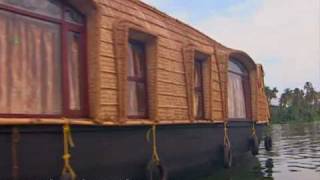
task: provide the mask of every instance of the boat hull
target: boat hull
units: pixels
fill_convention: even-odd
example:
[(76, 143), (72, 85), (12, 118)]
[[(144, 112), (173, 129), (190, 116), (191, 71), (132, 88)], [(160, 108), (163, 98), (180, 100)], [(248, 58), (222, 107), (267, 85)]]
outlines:
[[(77, 126), (72, 126), (72, 134), (75, 145), (71, 150), (71, 163), (79, 178), (84, 179), (145, 179), (146, 167), (152, 156), (152, 146), (147, 140), (147, 132), (151, 126), (117, 127)], [(165, 125), (157, 127), (157, 147), (161, 161), (167, 171), (170, 178), (186, 179), (188, 177), (205, 175), (207, 173), (213, 172), (215, 168), (223, 166), (223, 137), (224, 131), (223, 124), (198, 124), (196, 125)], [(59, 179), (63, 168), (63, 141), (62, 126), (16, 126), (19, 130), (20, 136), (19, 141), (15, 144), (12, 140), (12, 126), (5, 126), (0, 128), (0, 172), (1, 178), (8, 179), (12, 178), (14, 163), (18, 167), (16, 173), (21, 179)], [(234, 157), (236, 163), (236, 158), (249, 151), (249, 142), (252, 132), (252, 123), (248, 122), (231, 122), (229, 129), (230, 138)], [(264, 125), (257, 125), (256, 128), (257, 135), (260, 141)], [(16, 161), (12, 160), (17, 157)]]

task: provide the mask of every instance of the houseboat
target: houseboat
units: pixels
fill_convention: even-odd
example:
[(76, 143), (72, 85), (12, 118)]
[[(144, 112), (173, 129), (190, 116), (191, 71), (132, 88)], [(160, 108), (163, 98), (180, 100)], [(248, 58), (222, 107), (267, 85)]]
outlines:
[[(250, 151), (254, 154), (258, 154), (258, 145), (263, 137), (262, 132), (269, 122), (269, 110), (264, 90), (263, 69), (245, 52), (229, 48), (182, 22), (173, 18), (138, 0), (0, 0), (0, 179), (121, 179), (186, 179), (191, 174), (213, 172), (216, 167), (231, 167), (238, 157)], [(265, 144), (269, 145), (272, 140), (267, 138)]]

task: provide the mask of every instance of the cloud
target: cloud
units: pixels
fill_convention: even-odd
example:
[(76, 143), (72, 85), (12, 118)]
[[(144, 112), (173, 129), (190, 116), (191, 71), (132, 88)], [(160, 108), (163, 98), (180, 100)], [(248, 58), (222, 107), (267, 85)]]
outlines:
[[(311, 81), (317, 89), (320, 89), (320, 0), (246, 0), (239, 3), (233, 3), (223, 10), (208, 16), (202, 17), (197, 21), (187, 22), (204, 32), (216, 40), (229, 47), (244, 50), (257, 62), (263, 64), (266, 72), (266, 84), (270, 86), (275, 86), (282, 90), (287, 87), (291, 88), (303, 86), (304, 82)], [(157, 7), (164, 6), (171, 0), (145, 0)], [(179, 14), (186, 14), (178, 9), (174, 11), (166, 12), (172, 15)], [(191, 16), (199, 12), (188, 13)], [(184, 1), (181, 0), (181, 7)], [(188, 17), (183, 19), (188, 21)], [(201, 6), (201, 0), (198, 5)]]
[[(272, 86), (276, 86), (282, 89), (289, 87), (291, 88), (299, 86), (303, 86), (304, 82), (311, 81), (319, 90), (320, 84), (320, 72), (319, 68), (320, 64), (320, 15), (319, 0), (313, 0), (304, 1), (300, 0), (264, 0), (262, 4), (251, 15), (246, 17), (238, 16), (239, 12), (234, 12), (232, 16), (216, 16), (208, 18), (197, 25), (198, 28), (210, 35), (217, 40), (231, 47), (241, 49), (247, 52), (258, 62), (264, 64), (266, 73), (266, 83)], [(238, 7), (231, 7), (238, 11)]]

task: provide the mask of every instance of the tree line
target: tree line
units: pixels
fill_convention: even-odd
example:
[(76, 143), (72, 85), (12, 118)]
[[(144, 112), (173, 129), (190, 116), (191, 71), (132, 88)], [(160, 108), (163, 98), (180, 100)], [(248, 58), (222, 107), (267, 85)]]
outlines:
[(279, 97), (278, 105), (274, 105), (270, 102), (274, 99), (277, 99), (279, 91), (275, 88), (271, 88), (267, 86), (265, 87), (265, 91), (268, 101), (270, 109), (271, 115), (271, 120), (274, 122), (279, 122), (281, 123), (293, 121), (313, 121), (320, 120), (320, 91), (316, 91), (311, 82), (306, 82), (303, 89), (298, 88), (292, 89), (287, 88)]

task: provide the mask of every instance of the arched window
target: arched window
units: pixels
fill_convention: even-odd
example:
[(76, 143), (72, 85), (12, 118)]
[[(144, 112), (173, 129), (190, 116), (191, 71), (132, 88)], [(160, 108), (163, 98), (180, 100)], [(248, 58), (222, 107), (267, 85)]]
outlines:
[(229, 60), (228, 71), (228, 114), (229, 118), (234, 119), (243, 119), (248, 118), (250, 105), (250, 90), (249, 75), (247, 70), (241, 63), (234, 59), (230, 59), (232, 60)]
[(0, 0), (0, 116), (43, 117), (84, 117), (87, 113), (86, 91), (85, 48), (84, 36), (85, 26), (85, 17), (63, 1), (55, 0)]

